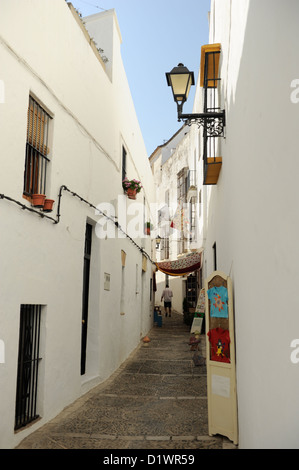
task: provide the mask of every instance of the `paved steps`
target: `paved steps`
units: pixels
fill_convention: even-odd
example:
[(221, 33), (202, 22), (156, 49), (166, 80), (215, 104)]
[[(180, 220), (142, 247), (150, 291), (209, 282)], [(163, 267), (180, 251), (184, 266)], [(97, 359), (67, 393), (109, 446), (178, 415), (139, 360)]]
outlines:
[[(220, 436), (209, 437), (208, 432), (208, 422), (206, 372), (205, 361), (199, 366), (195, 367), (192, 359), (193, 353), (188, 345), (190, 328), (183, 323), (183, 316), (174, 311), (171, 317), (164, 318), (162, 327), (154, 326), (148, 335), (151, 340), (146, 347), (142, 341), (138, 348), (106, 382), (96, 387), (68, 407), (54, 419), (26, 438), (18, 445), (18, 449), (179, 449), (217, 449), (233, 447), (227, 439)], [(201, 335), (199, 350), (200, 357), (205, 357), (205, 335)]]

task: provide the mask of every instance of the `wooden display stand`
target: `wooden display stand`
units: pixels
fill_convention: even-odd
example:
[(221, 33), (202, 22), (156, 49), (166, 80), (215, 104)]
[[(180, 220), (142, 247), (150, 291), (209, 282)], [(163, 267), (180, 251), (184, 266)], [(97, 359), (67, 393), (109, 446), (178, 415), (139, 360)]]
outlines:
[[(214, 271), (205, 281), (205, 310), (207, 339), (206, 343), (207, 347), (207, 359), (206, 357), (207, 371), (208, 409), (209, 431), (210, 436), (218, 434), (228, 437), (234, 444), (238, 444), (237, 407), (236, 378), (234, 327), (233, 296), (231, 279), (223, 273), (219, 271)], [(227, 296), (227, 310), (226, 317), (221, 317), (222, 313), (216, 317), (215, 310), (211, 316), (211, 302), (209, 298), (208, 290), (214, 287), (219, 288), (222, 286), (226, 289), (221, 289)], [(216, 339), (219, 337), (224, 338), (224, 341), (219, 340), (216, 347), (211, 338)]]

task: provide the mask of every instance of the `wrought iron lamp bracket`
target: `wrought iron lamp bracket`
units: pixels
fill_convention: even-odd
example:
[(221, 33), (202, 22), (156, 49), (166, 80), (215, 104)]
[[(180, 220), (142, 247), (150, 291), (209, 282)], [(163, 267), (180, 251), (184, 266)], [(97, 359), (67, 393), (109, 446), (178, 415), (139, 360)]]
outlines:
[(223, 111), (216, 113), (189, 114), (182, 114), (178, 111), (178, 121), (184, 121), (184, 123), (190, 126), (197, 123), (198, 127), (204, 127), (207, 133), (208, 137), (224, 137), (225, 119), (225, 111)]

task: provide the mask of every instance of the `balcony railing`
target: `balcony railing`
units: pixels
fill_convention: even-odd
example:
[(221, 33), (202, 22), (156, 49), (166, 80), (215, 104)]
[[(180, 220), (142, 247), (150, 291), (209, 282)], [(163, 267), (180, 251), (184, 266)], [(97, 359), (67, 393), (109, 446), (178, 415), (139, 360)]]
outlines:
[[(204, 89), (204, 111), (208, 113), (208, 112), (220, 111), (219, 102), (218, 87), (220, 80), (219, 73), (220, 69), (219, 64), (221, 47), (220, 44), (210, 44), (202, 47), (201, 68), (201, 85)], [(203, 185), (210, 185), (217, 184), (222, 164), (222, 157), (216, 157), (216, 149), (215, 140), (218, 137), (223, 136), (223, 121), (220, 125), (219, 132), (215, 132), (213, 136), (209, 131), (207, 123), (205, 124), (203, 132), (203, 143), (204, 147), (203, 152), (204, 176)]]

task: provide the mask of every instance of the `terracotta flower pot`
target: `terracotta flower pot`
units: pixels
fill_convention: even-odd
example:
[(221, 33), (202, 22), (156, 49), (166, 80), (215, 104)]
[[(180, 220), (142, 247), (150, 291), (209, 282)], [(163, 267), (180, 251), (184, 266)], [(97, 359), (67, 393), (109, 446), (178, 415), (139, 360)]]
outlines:
[(46, 196), (42, 194), (33, 194), (32, 197), (32, 204), (34, 207), (41, 208), (45, 205), (44, 204)]
[(53, 208), (53, 205), (55, 201), (51, 199), (45, 199), (44, 205), (43, 207), (43, 211), (46, 212), (51, 212)]
[(131, 199), (135, 200), (136, 198), (137, 191), (136, 189), (128, 188), (127, 191), (127, 195), (129, 199)]

